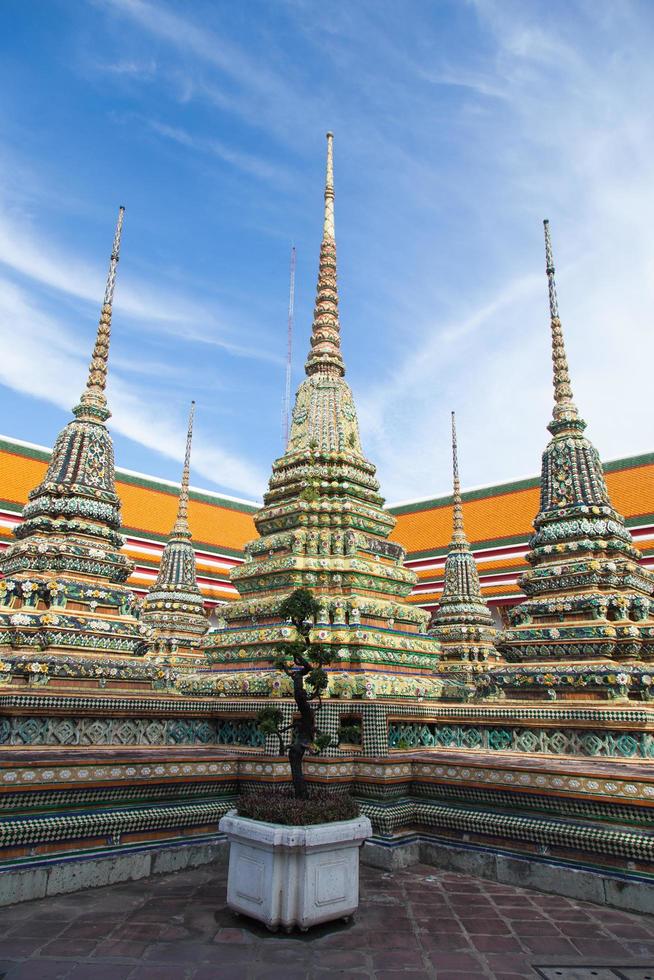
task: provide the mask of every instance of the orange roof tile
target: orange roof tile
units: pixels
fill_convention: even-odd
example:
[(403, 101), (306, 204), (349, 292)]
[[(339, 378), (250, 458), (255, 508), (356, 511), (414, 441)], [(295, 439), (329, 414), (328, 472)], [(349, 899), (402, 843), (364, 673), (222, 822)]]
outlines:
[[(512, 543), (512, 539), (527, 539), (531, 533), (533, 521), (539, 509), (539, 490), (537, 478), (473, 491), (463, 495), (464, 524), (469, 539), (478, 549), (486, 543), (498, 546)], [(392, 537), (406, 548), (409, 554), (444, 552), (452, 538), (452, 515), (451, 496), (389, 508), (398, 518)], [(632, 523), (638, 523), (637, 517), (651, 518), (654, 513), (654, 457), (648, 456), (629, 460), (621, 460), (606, 465), (607, 483), (613, 506)]]
[[(176, 517), (178, 487), (151, 478), (117, 470), (117, 490), (121, 499), (124, 530), (128, 536), (127, 551), (140, 567), (129, 582), (142, 588), (152, 582), (144, 570), (156, 571), (160, 551)], [(470, 491), (463, 495), (465, 528), (474, 550), (526, 545), (540, 501), (537, 478)], [(195, 547), (206, 553), (226, 557), (228, 565), (240, 559), (245, 543), (257, 536), (252, 517), (257, 507), (212, 493), (191, 490), (189, 516)], [(390, 508), (398, 519), (392, 538), (402, 544), (412, 558), (422, 555), (444, 557), (452, 534), (451, 498), (443, 497)], [(606, 478), (614, 507), (633, 525), (651, 525), (654, 532), (654, 454), (605, 464)], [(49, 451), (0, 437), (0, 502), (5, 501), (5, 509), (17, 514), (27, 500), (28, 492), (43, 479), (50, 455)], [(515, 583), (483, 586), (483, 575), (519, 574), (526, 564), (522, 555), (500, 554), (479, 564), (483, 594), (509, 597), (519, 592)], [(234, 591), (226, 592), (229, 569), (215, 565), (206, 554), (198, 556), (198, 568), (205, 596), (234, 598)], [(413, 593), (411, 601), (434, 604), (439, 598), (442, 569), (427, 567), (418, 571), (419, 581), (439, 583), (428, 593)], [(635, 542), (643, 551), (652, 551), (652, 540), (636, 537)], [(0, 525), (0, 541), (3, 545), (11, 539), (11, 528)], [(139, 538), (155, 541), (151, 547), (139, 545)]]
[[(214, 548), (240, 552), (248, 541), (256, 537), (252, 513), (222, 506), (217, 502), (198, 500), (191, 491), (189, 503), (189, 521), (195, 545), (202, 548), (202, 543)], [(125, 482), (118, 477), (116, 483), (117, 491), (121, 499), (123, 526), (140, 534), (164, 537), (170, 533), (177, 513), (177, 496), (175, 490), (166, 491)]]
[[(257, 536), (252, 517), (257, 506), (237, 503), (216, 494), (190, 491), (189, 520), (196, 546), (240, 554), (245, 543)], [(117, 469), (116, 474), (116, 488), (122, 504), (122, 519), (125, 530), (141, 536), (164, 539), (170, 532), (176, 517), (178, 487), (161, 483), (153, 478), (131, 475)], [(0, 441), (0, 499), (21, 508), (27, 500), (28, 492), (42, 480), (46, 472), (50, 453), (35, 447), (27, 447), (4, 439)]]

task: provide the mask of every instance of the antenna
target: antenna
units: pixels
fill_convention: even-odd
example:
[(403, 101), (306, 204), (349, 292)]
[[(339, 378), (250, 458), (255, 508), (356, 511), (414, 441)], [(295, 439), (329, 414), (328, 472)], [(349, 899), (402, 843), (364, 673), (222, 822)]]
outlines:
[(290, 266), (290, 281), (287, 330), (287, 354), (282, 425), (282, 435), (284, 452), (287, 448), (290, 432), (290, 409), (292, 362), (292, 341), (294, 317), (295, 283), (296, 259), (296, 249), (294, 244), (291, 249)]

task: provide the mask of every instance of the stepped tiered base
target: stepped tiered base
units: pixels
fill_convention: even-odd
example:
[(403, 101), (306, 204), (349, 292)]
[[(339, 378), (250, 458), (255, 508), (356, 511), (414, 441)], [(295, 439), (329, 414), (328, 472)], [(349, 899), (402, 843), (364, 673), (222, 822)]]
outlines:
[[(306, 760), (306, 772), (311, 783), (348, 786), (372, 821), (374, 837), (364, 859), (391, 868), (418, 859), (627, 908), (651, 911), (654, 852), (650, 814), (654, 791), (654, 706), (647, 704), (533, 704), (504, 701), (462, 705), (352, 699), (324, 703), (326, 729), (355, 739), (326, 756)], [(115, 693), (63, 697), (48, 690), (4, 693), (0, 751), (3, 833), (0, 904), (132, 878), (218, 858), (226, 849), (216, 827), (240, 791), (289, 781), (288, 761), (270, 753), (253, 720), (262, 699), (127, 697)], [(293, 710), (291, 701), (281, 701), (289, 718)]]

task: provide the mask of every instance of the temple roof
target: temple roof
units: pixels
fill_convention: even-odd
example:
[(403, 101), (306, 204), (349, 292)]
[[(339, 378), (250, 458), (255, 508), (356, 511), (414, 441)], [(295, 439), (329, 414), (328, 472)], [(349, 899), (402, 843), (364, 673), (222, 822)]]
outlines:
[[(535, 514), (539, 506), (539, 477), (535, 476), (476, 488), (461, 493), (466, 532), (478, 562), (483, 596), (497, 602), (514, 601), (520, 593), (515, 580), (527, 566), (524, 557)], [(240, 500), (192, 485), (189, 490), (189, 518), (193, 531), (199, 582), (206, 598), (211, 601), (236, 598), (236, 591), (228, 582), (228, 568), (241, 559), (244, 545), (256, 535), (253, 519), (258, 503)], [(123, 531), (127, 536), (127, 552), (137, 565), (128, 583), (144, 591), (154, 583), (160, 556), (176, 517), (180, 485), (149, 475), (137, 473), (116, 467), (116, 488), (122, 504)], [(420, 581), (411, 598), (432, 607), (441, 594), (444, 560), (452, 533), (452, 497), (449, 493), (390, 506), (398, 522), (390, 538), (404, 545)], [(644, 560), (654, 563), (654, 453), (605, 461), (604, 472), (613, 505), (626, 517)], [(5, 436), (0, 436), (0, 544), (11, 539), (10, 527), (18, 520), (29, 490), (43, 479), (52, 450)]]
[[(532, 476), (503, 483), (486, 485), (465, 491), (461, 494), (467, 535), (474, 548), (508, 545), (519, 542), (531, 533), (534, 518), (539, 506), (540, 476)], [(402, 502), (388, 507), (398, 520), (392, 539), (401, 540), (411, 558), (445, 553), (451, 536), (453, 499), (450, 493), (434, 497)], [(626, 515), (630, 524), (654, 522), (654, 452), (607, 461), (603, 466), (610, 494), (616, 508)]]

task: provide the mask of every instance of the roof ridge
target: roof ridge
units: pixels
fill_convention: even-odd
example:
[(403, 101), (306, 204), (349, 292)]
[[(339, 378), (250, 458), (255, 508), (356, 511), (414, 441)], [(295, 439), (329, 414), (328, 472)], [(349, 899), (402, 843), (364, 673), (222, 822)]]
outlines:
[[(392, 512), (400, 508), (415, 506), (416, 510), (433, 509), (434, 505), (448, 506), (452, 499), (452, 492), (448, 491), (429, 496), (402, 500), (387, 504), (386, 509)], [(536, 486), (541, 478), (537, 475), (527, 475), (500, 483), (479, 484), (468, 488), (462, 493), (463, 500), (469, 499), (470, 495), (485, 490), (493, 490), (509, 492), (519, 484), (532, 483)], [(654, 452), (647, 452), (624, 457), (617, 457), (603, 461), (604, 471), (611, 472), (622, 468), (627, 469), (654, 462)], [(261, 501), (242, 498), (203, 487), (190, 485), (189, 489), (190, 493), (243, 505), (257, 509), (261, 506)], [(118, 478), (123, 475), (179, 491), (180, 483), (161, 477), (117, 466), (116, 473)], [(0, 448), (15, 446), (51, 455), (51, 448), (0, 433)]]
[[(461, 495), (463, 500), (473, 494), (486, 490), (504, 490), (509, 487), (508, 493), (521, 484), (532, 484), (536, 487), (540, 482), (540, 475), (520, 476), (501, 483), (478, 484), (467, 488)], [(416, 509), (433, 509), (432, 505), (419, 508), (417, 505), (451, 504), (453, 498), (452, 491), (438, 493), (434, 496), (415, 498), (410, 498), (387, 504), (387, 509), (391, 511), (416, 505)], [(610, 472), (622, 469), (634, 468), (654, 462), (654, 452), (648, 452), (624, 457), (618, 457), (602, 461), (603, 467)]]
[[(261, 506), (261, 501), (243, 498), (207, 488), (198, 486), (189, 485), (189, 494), (215, 497), (219, 500), (242, 504), (256, 509)], [(180, 489), (181, 483), (165, 478), (119, 466), (115, 466), (115, 470), (117, 478), (122, 475), (139, 479), (155, 485), (159, 484), (170, 488), (176, 492)], [(0, 433), (0, 451), (5, 443), (7, 447), (14, 446), (29, 449), (52, 456), (52, 449), (42, 445), (33, 443)]]

